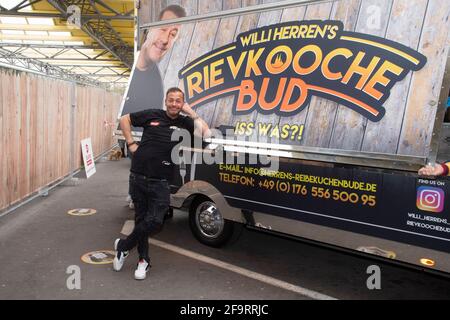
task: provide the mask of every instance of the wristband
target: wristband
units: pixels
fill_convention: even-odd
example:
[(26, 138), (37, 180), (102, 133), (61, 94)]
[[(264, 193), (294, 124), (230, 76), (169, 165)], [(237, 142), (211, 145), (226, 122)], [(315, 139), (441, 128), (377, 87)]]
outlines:
[(443, 176), (447, 176), (449, 173), (449, 167), (445, 164), (441, 164), (442, 168), (443, 168), (443, 172), (442, 174)]
[(133, 145), (134, 144), (138, 144), (134, 141), (130, 143), (127, 143), (128, 148), (129, 147)]

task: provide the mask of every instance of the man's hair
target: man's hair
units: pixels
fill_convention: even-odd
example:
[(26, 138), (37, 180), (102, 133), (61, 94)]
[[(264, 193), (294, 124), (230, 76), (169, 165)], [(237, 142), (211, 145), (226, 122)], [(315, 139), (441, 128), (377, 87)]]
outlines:
[(182, 93), (183, 97), (183, 101), (184, 99), (184, 93), (180, 88), (176, 87), (173, 87), (169, 88), (166, 92), (166, 99), (168, 95), (168, 94), (172, 92), (178, 92)]
[(168, 6), (161, 11), (159, 15), (158, 20), (161, 20), (162, 17), (165, 12), (169, 11), (173, 13), (179, 18), (186, 17), (186, 12), (184, 8), (178, 5), (173, 4)]

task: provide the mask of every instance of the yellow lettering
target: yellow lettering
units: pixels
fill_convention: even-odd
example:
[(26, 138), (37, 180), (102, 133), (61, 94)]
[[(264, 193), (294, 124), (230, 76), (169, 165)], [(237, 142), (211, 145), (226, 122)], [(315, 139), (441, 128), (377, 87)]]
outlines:
[[(269, 54), (266, 59), (266, 63), (265, 65), (267, 70), (272, 74), (278, 74), (285, 71), (289, 66), (291, 63), (293, 54), (291, 48), (285, 45), (281, 45), (274, 48)], [(285, 62), (281, 57), (281, 53), (284, 53), (286, 57)], [(275, 60), (276, 61), (273, 61), (273, 57), (275, 56), (278, 55)]]
[(386, 87), (389, 83), (392, 80), (384, 76), (384, 73), (387, 71), (391, 72), (398, 76), (404, 69), (388, 61), (384, 61), (380, 68), (376, 72), (373, 77), (369, 80), (363, 90), (364, 92), (378, 100), (384, 95), (380, 92), (373, 87), (378, 83)]
[[(202, 74), (199, 72), (195, 72), (187, 76), (187, 82), (188, 90), (188, 94), (190, 98), (194, 95), (194, 90), (196, 93), (200, 93), (204, 91), (203, 90), (200, 86), (200, 84), (202, 81)], [(194, 83), (194, 79), (196, 80)]]
[(248, 45), (249, 45), (251, 39), (253, 34), (248, 34), (250, 35), (243, 36), (240, 38), (242, 46), (244, 47)]
[[(320, 64), (322, 59), (322, 54), (323, 56), (321, 49), (316, 45), (307, 45), (299, 50), (295, 55), (293, 59), (293, 67), (295, 72), (300, 75), (305, 75), (309, 74), (313, 72), (317, 69)], [(305, 68), (300, 66), (300, 62), (299, 61), (303, 54), (308, 53), (306, 52), (311, 52), (315, 54), (315, 59), (311, 66)]]
[(341, 83), (347, 84), (353, 75), (358, 74), (362, 76), (355, 87), (360, 90), (362, 89), (381, 58), (374, 56), (371, 61), (367, 67), (361, 67), (360, 64), (365, 55), (365, 52), (359, 52), (344, 77)]
[(340, 72), (331, 72), (329, 69), (329, 64), (332, 59), (337, 56), (341, 55), (348, 59), (348, 58), (352, 56), (353, 54), (349, 49), (343, 48), (339, 48), (334, 50), (327, 54), (323, 61), (321, 68), (322, 73), (327, 79), (332, 80), (337, 80), (342, 78), (342, 73)]
[(210, 71), (210, 86), (213, 87), (221, 84), (224, 83), (224, 79), (222, 78), (217, 79), (217, 77), (221, 75), (222, 73), (222, 69), (218, 69), (216, 68), (224, 63), (224, 59), (221, 59), (212, 63), (211, 62)]
[(231, 72), (234, 79), (236, 79), (238, 73), (241, 68), (242, 65), (244, 60), (247, 53), (247, 51), (243, 52), (242, 52), (237, 62), (238, 63), (235, 63), (232, 56), (227, 56), (227, 61), (230, 67)]
[(259, 48), (255, 55), (254, 50), (250, 50), (249, 52), (246, 69), (245, 73), (245, 77), (250, 77), (251, 73), (252, 70), (255, 76), (257, 76), (262, 74), (257, 64), (257, 62), (260, 57), (264, 51), (265, 48)]

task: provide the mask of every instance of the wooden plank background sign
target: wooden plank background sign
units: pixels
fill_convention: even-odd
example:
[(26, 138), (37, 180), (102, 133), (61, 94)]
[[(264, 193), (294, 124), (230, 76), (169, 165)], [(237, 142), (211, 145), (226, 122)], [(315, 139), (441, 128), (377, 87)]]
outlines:
[[(233, 128), (235, 135), (259, 141), (319, 148), (423, 157), (428, 156), (448, 52), (450, 1), (428, 0), (337, 0), (281, 9), (226, 18), (219, 18), (176, 26), (176, 36), (161, 59), (157, 63), (158, 83), (145, 86), (168, 88), (176, 85), (184, 89), (187, 100), (210, 127), (228, 126)], [(160, 8), (175, 4), (182, 6), (191, 15), (255, 5), (274, 1), (218, 0), (158, 1)], [(140, 17), (159, 17), (154, 7), (143, 5), (140, 13)], [(144, 43), (139, 56), (148, 54)], [(158, 28), (152, 28), (149, 33), (157, 34)], [(140, 24), (151, 22), (142, 18)]]

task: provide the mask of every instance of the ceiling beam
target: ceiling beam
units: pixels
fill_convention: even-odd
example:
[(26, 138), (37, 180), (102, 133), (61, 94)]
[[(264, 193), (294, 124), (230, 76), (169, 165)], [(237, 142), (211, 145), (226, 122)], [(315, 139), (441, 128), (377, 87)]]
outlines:
[[(83, 61), (90, 62), (88, 61), (97, 62), (116, 62), (116, 60), (112, 59), (96, 59), (90, 58), (92, 59), (82, 58), (55, 58), (47, 57), (49, 58), (44, 58), (38, 57), (40, 58), (23, 56), (21, 57), (16, 57), (16, 59), (29, 60), (38, 59), (42, 61), (47, 61), (50, 63), (53, 61), (60, 61), (58, 62), (65, 61)], [(88, 66), (90, 65), (85, 65)]]
[(57, 36), (43, 35), (17, 34), (19, 35), (0, 34), (0, 39), (3, 40), (33, 40), (54, 41), (91, 41), (92, 43), (92, 39), (88, 36), (82, 35), (84, 36)]
[[(21, 9), (22, 8), (29, 6), (31, 4), (26, 0), (24, 0), (22, 1), (15, 6), (15, 7), (10, 10), (12, 10), (16, 11)], [(25, 7), (24, 5), (25, 3)]]
[(82, 83), (96, 86), (100, 86), (102, 83), (84, 75), (76, 74), (62, 68), (40, 61), (36, 59), (23, 59), (23, 56), (19, 53), (16, 54), (4, 48), (0, 48), (0, 64), (10, 67), (33, 72), (60, 79), (65, 80), (74, 81)]
[(127, 69), (126, 71), (128, 71), (128, 69), (125, 67), (119, 65), (111, 64), (60, 64), (62, 63), (56, 64), (52, 63), (52, 65), (53, 65), (61, 67), (78, 67), (97, 68), (105, 68), (103, 67), (122, 69), (121, 71), (125, 71), (123, 69)]
[(17, 24), (19, 25), (11, 24), (6, 24), (0, 23), (0, 30), (10, 30), (31, 31), (72, 31), (67, 26), (61, 25), (55, 26), (57, 25), (45, 25), (23, 24)]
[(102, 48), (97, 45), (67, 45), (45, 44), (39, 44), (17, 43), (6, 43), (0, 42), (0, 47), (15, 47), (32, 48), (30, 47), (36, 48), (63, 49), (61, 48), (74, 49), (86, 49), (100, 50), (104, 49)]
[(95, 2), (97, 3), (103, 7), (107, 9), (113, 13), (117, 15), (118, 15), (122, 14), (118, 12), (114, 9), (105, 3), (101, 0), (96, 0)]
[[(66, 19), (67, 15), (59, 13), (54, 12), (32, 11), (16, 11), (8, 10), (0, 6), (0, 16), (26, 17), (36, 17), (51, 18), (55, 18)], [(110, 21), (113, 20), (124, 20), (133, 21), (135, 16), (128, 14), (122, 15), (115, 15), (93, 14), (85, 14), (82, 18), (89, 19), (101, 19)]]
[(86, 20), (86, 14), (94, 12), (100, 15), (100, 11), (95, 7), (95, 1), (81, 0), (47, 0), (50, 4), (62, 14), (68, 17), (67, 8), (71, 5), (77, 5), (81, 10), (81, 18), (84, 22), (80, 28), (105, 49), (109, 51), (114, 56), (125, 64), (128, 68), (132, 69), (134, 50), (133, 52), (133, 47), (129, 46), (123, 39), (114, 29), (109, 22), (103, 19), (94, 19)]
[(129, 77), (129, 74), (121, 75), (123, 74), (96, 74), (88, 73), (86, 74), (81, 74), (84, 75), (94, 77), (125, 77), (123, 78)]

